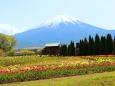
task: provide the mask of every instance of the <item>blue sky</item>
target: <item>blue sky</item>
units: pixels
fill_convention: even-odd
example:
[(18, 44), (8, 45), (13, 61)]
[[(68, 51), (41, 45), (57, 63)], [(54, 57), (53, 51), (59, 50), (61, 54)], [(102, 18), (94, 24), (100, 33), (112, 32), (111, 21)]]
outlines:
[(92, 25), (107, 29), (115, 29), (115, 0), (0, 0), (0, 31), (1, 33), (12, 34), (19, 32), (24, 31), (30, 28), (38, 26), (45, 21), (54, 16), (59, 15), (69, 15), (74, 17), (78, 20)]

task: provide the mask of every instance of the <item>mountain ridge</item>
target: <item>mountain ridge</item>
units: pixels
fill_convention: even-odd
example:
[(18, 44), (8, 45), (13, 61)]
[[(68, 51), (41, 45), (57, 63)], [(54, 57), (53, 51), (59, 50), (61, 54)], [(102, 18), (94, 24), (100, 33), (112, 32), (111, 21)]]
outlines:
[(100, 35), (105, 35), (109, 33), (111, 33), (113, 37), (115, 33), (115, 30), (106, 30), (102, 28), (97, 27), (92, 25), (87, 24), (83, 22), (81, 22), (70, 16), (65, 16), (65, 19), (64, 16), (58, 16), (60, 17), (55, 17), (55, 18), (50, 20), (48, 23), (42, 24), (42, 26), (31, 29), (22, 33), (19, 33), (14, 35), (18, 41), (19, 43), (20, 44), (16, 47), (24, 47), (39, 46), (43, 46), (47, 43), (57, 42), (61, 41), (59, 42), (67, 44), (71, 41), (79, 42), (79, 40), (89, 36), (90, 34), (93, 38), (97, 33)]

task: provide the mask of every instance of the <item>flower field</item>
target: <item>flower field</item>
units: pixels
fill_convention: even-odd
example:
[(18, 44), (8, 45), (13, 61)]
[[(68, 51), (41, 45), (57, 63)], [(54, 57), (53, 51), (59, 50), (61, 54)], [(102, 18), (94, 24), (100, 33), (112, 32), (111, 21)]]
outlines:
[(0, 58), (0, 83), (9, 83), (21, 81), (34, 80), (45, 79), (50, 78), (61, 77), (70, 76), (86, 74), (96, 73), (108, 71), (115, 71), (115, 57), (113, 56), (109, 57), (103, 56), (105, 57), (99, 56), (94, 56), (76, 57), (44, 57), (33, 56), (29, 57), (10, 57)]

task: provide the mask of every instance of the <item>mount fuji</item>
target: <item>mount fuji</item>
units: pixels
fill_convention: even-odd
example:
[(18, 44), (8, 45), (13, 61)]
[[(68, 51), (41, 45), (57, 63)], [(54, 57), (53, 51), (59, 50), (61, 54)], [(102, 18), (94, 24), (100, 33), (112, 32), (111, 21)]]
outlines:
[(59, 42), (67, 44), (71, 42), (69, 41), (79, 42), (79, 40), (85, 38), (83, 37), (88, 37), (90, 34), (93, 38), (96, 34), (101, 35), (108, 35), (106, 34), (111, 33), (113, 38), (115, 31), (115, 30), (108, 30), (101, 28), (81, 22), (75, 19), (74, 17), (65, 15), (59, 15), (55, 17), (50, 19), (39, 26), (40, 27), (33, 28), (24, 32), (15, 34), (14, 36), (15, 36), (18, 42), (18, 46), (17, 46), (18, 48), (27, 47), (39, 46), (43, 46), (47, 43), (52, 43)]

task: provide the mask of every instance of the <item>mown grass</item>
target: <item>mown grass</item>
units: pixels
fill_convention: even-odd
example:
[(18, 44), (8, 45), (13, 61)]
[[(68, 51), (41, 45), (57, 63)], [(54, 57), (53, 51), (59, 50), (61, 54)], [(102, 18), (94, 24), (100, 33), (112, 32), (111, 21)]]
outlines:
[(0, 84), (0, 86), (115, 86), (115, 71), (113, 72), (108, 72), (93, 74), (86, 75), (74, 76), (69, 77), (57, 78), (50, 79), (40, 80), (32, 81), (20, 82), (5, 84)]

